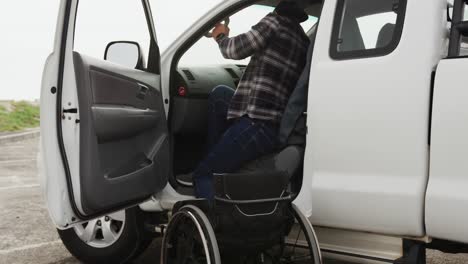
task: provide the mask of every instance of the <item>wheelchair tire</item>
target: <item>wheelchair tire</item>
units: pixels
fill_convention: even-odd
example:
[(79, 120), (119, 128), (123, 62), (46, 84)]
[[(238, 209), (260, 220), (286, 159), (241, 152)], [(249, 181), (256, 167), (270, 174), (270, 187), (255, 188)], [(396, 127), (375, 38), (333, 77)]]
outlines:
[(312, 225), (308, 219), (300, 210), (295, 204), (292, 204), (292, 208), (294, 212), (295, 218), (303, 232), (308, 245), (308, 250), (310, 253), (314, 264), (321, 264), (322, 262), (322, 258), (320, 248), (317, 237)]
[(161, 264), (191, 263), (208, 264), (221, 264), (221, 259), (217, 242), (213, 228), (205, 213), (196, 206), (188, 205), (183, 207), (174, 214), (170, 220), (163, 238), (161, 256)]

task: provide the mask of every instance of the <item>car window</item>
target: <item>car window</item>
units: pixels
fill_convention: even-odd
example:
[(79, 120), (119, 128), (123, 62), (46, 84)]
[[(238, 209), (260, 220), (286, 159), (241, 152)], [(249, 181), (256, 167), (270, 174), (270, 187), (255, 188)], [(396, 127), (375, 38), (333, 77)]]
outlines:
[[(202, 66), (226, 64), (230, 64), (247, 65), (251, 59), (249, 58), (242, 60), (228, 60), (223, 57), (216, 42), (211, 38), (203, 37), (193, 45), (181, 58), (179, 62), (179, 66)], [(250, 30), (252, 26), (258, 23), (263, 18), (274, 10), (273, 7), (261, 5), (252, 5), (231, 16), (229, 27), (230, 27), (230, 36), (235, 36), (246, 32)], [(310, 16), (308, 20), (301, 24), (306, 32), (314, 26), (318, 18)]]
[(385, 42), (378, 43), (378, 39), (380, 34), (386, 25), (391, 25), (392, 27), (395, 25), (397, 16), (394, 12), (385, 12), (383, 13), (375, 14), (361, 17), (357, 18), (358, 26), (359, 26), (359, 30), (363, 39), (365, 49), (374, 49), (380, 46), (384, 46), (389, 44), (391, 37), (385, 39)]
[(364, 58), (362, 57), (382, 56), (390, 53), (395, 49), (399, 42), (401, 36), (406, 5), (406, 0), (338, 0), (333, 28), (332, 39), (330, 50), (331, 57), (337, 59)]
[[(202, 2), (198, 1), (178, 0), (173, 0), (169, 1), (165, 0), (149, 0), (152, 8), (152, 13), (156, 28), (159, 48), (162, 53), (181, 35), (204, 15), (220, 3), (223, 0), (203, 0)], [(177, 13), (177, 17), (173, 15)], [(181, 5), (184, 8), (180, 8)]]
[(98, 1), (92, 0), (80, 0), (79, 3), (76, 23), (75, 34), (74, 51), (96, 58), (103, 59), (107, 44), (113, 41), (134, 41), (139, 43), (146, 62), (151, 39), (142, 2), (140, 1), (116, 0), (102, 0)]

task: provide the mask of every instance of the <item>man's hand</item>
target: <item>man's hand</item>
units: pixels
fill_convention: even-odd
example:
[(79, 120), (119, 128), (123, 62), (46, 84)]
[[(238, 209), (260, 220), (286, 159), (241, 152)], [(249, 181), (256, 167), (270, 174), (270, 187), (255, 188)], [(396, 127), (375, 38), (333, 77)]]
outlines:
[(225, 36), (229, 36), (229, 34), (230, 30), (228, 26), (227, 26), (223, 24), (219, 23), (217, 24), (216, 24), (215, 28), (212, 33), (213, 38), (216, 40), (220, 34), (224, 34)]

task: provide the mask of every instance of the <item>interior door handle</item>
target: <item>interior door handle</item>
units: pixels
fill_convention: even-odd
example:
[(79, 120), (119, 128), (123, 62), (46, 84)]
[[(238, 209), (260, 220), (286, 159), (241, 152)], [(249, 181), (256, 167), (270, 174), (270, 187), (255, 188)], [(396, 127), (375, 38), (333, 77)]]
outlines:
[(137, 94), (137, 98), (144, 100), (146, 96), (149, 90), (150, 89), (146, 86), (141, 84), (137, 84), (139, 85), (139, 90)]

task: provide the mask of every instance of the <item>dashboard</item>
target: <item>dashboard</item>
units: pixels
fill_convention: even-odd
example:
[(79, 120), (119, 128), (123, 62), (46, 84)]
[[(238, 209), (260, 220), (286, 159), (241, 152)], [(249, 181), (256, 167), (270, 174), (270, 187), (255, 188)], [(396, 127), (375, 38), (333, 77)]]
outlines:
[(245, 70), (246, 66), (236, 65), (222, 65), (206, 67), (181, 67), (177, 69), (175, 86), (172, 95), (179, 96), (179, 89), (182, 87), (186, 89), (185, 97), (204, 96), (208, 96), (213, 88), (219, 85), (226, 85), (235, 88), (239, 82), (239, 81)]
[(170, 124), (171, 132), (175, 134), (205, 134), (207, 126), (208, 104), (208, 98), (211, 91), (218, 85), (227, 85), (235, 90), (247, 66), (230, 64), (198, 67), (179, 67), (175, 73), (175, 80), (171, 88), (171, 105)]

